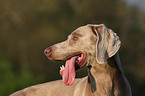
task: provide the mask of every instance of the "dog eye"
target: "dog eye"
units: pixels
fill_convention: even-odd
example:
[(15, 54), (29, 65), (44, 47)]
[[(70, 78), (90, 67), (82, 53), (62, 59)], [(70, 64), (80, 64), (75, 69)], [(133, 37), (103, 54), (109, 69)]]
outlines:
[(79, 39), (79, 36), (74, 36), (73, 35), (72, 40), (76, 40), (75, 41)]

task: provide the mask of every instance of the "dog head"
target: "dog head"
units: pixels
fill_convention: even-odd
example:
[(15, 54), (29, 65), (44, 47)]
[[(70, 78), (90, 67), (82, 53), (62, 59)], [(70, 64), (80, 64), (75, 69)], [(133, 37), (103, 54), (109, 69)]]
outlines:
[[(107, 28), (104, 24), (96, 25), (88, 24), (88, 25), (80, 27), (74, 31), (69, 35), (67, 40), (63, 42), (56, 44), (46, 49), (45, 50), (44, 52), (47, 57), (53, 60), (67, 60), (65, 67), (66, 68), (62, 68), (61, 72), (63, 73), (63, 80), (66, 85), (72, 85), (75, 77), (75, 70), (80, 69), (85, 66), (88, 66), (92, 63), (90, 62), (95, 60), (98, 64), (102, 64), (106, 62), (106, 60), (116, 54), (120, 47), (121, 42), (120, 41), (118, 36), (112, 30)], [(66, 70), (63, 70), (64, 69)]]

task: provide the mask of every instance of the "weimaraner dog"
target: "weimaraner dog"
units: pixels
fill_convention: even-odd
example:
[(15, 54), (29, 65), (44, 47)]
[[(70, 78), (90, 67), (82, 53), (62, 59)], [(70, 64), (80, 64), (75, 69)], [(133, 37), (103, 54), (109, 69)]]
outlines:
[[(121, 43), (118, 36), (112, 30), (107, 28), (104, 24), (96, 25), (88, 24), (88, 25), (80, 27), (74, 31), (69, 35), (67, 40), (61, 43), (59, 43), (47, 48), (44, 52), (47, 57), (52, 60), (62, 61), (66, 60), (65, 68), (63, 65), (61, 68), (60, 73), (62, 76), (63, 80), (60, 80), (42, 84), (37, 85), (26, 88), (20, 91), (16, 92), (9, 96), (132, 96), (130, 86), (127, 80), (124, 75), (121, 65), (118, 53)], [(87, 67), (88, 72), (88, 76), (85, 77), (81, 79), (75, 79), (75, 72), (78, 70), (82, 69), (83, 67)]]

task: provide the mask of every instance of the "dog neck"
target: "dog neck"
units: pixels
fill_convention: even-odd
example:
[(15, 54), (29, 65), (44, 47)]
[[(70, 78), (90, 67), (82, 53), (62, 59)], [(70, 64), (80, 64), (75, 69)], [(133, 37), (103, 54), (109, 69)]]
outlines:
[[(120, 94), (120, 89), (123, 89), (119, 87), (123, 87), (123, 88), (127, 86), (128, 85), (124, 82), (127, 82), (124, 80), (126, 80), (123, 72), (122, 69), (120, 62), (119, 56), (117, 52), (117, 54), (110, 58), (103, 64), (98, 64), (97, 61), (94, 60), (94, 63), (93, 61), (91, 65), (92, 67), (90, 69), (91, 76), (89, 76), (89, 72), (88, 71), (88, 75), (90, 79), (91, 82), (91, 78), (94, 78), (95, 80), (92, 80), (91, 85), (91, 87), (94, 91), (95, 88), (92, 85), (95, 85), (96, 87), (95, 93), (97, 90), (97, 92), (101, 92), (105, 94), (105, 93), (114, 94)], [(95, 84), (94, 81), (96, 82)], [(92, 76), (94, 77), (91, 77)], [(93, 84), (92, 83), (93, 81)]]

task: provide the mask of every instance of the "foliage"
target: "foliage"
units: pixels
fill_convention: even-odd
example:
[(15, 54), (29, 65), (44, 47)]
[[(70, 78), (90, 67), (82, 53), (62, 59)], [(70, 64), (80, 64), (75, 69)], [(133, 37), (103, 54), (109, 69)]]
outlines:
[(20, 71), (21, 72), (18, 72), (14, 70), (13, 69), (12, 63), (6, 60), (0, 60), (0, 77), (1, 75), (0, 82), (0, 96), (7, 96), (11, 93), (17, 90), (23, 89), (23, 88), (31, 85), (34, 84), (35, 80), (34, 82), (34, 77), (36, 81), (37, 79), (38, 81), (38, 77), (35, 77), (30, 70), (25, 64)]

